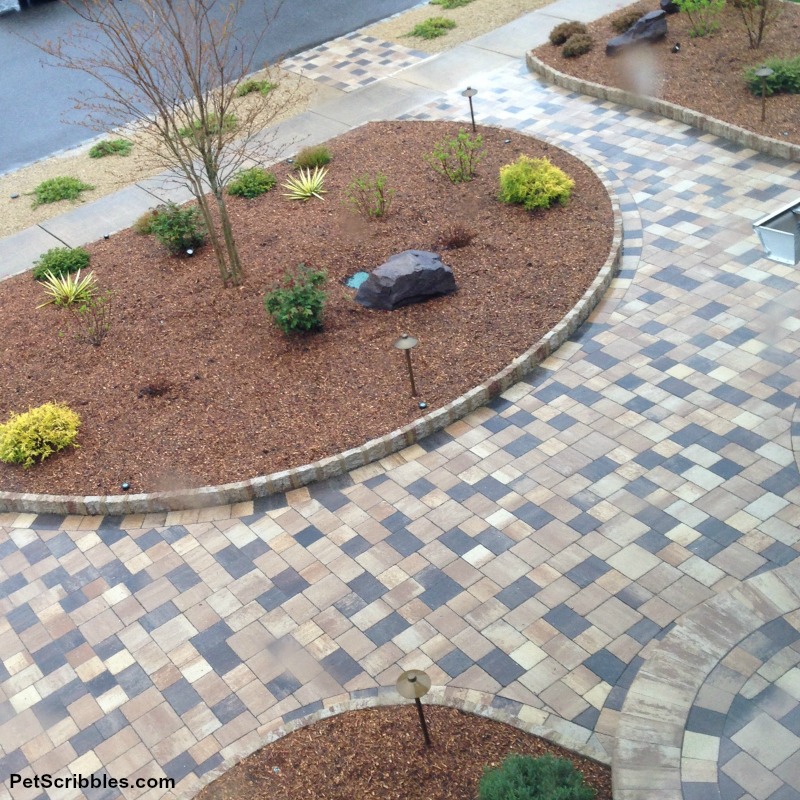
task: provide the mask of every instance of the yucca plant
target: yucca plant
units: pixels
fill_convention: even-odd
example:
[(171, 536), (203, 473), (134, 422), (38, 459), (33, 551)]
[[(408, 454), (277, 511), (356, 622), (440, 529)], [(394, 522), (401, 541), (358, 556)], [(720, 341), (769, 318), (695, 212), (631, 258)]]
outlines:
[(297, 175), (289, 176), (286, 181), (282, 186), (290, 191), (284, 193), (284, 196), (288, 197), (293, 200), (307, 201), (313, 197), (322, 199), (322, 194), (326, 191), (323, 187), (325, 177), (328, 169), (320, 167), (316, 167), (312, 170), (308, 169), (300, 169)]
[(91, 300), (97, 290), (96, 281), (94, 273), (90, 272), (81, 279), (80, 269), (75, 273), (69, 273), (61, 275), (47, 274), (44, 279), (40, 282), (49, 298), (46, 302), (39, 305), (37, 309), (52, 304), (61, 307), (84, 304)]

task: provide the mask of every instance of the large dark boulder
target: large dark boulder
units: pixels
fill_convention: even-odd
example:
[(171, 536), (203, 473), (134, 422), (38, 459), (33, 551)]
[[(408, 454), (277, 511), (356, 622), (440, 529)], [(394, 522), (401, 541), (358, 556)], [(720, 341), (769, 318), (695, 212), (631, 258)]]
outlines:
[(443, 264), (436, 253), (416, 250), (408, 250), (390, 257), (388, 261), (372, 271), (359, 288), (355, 300), (369, 309), (392, 310), (408, 305), (424, 301), (433, 297), (450, 294), (456, 291), (455, 280), (451, 269)]
[(667, 28), (666, 13), (663, 9), (646, 13), (629, 30), (607, 42), (606, 49), (606, 55), (614, 55), (623, 49), (635, 45), (646, 43), (653, 43), (662, 39), (667, 35)]
[(679, 13), (680, 9), (678, 5), (672, 0), (660, 0), (660, 8), (667, 14), (672, 14)]

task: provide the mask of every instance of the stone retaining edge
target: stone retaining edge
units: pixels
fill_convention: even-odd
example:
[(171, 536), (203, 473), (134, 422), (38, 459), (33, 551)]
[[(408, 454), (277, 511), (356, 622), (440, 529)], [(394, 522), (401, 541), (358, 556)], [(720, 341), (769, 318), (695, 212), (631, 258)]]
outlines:
[(434, 410), (405, 426), (357, 447), (306, 465), (238, 482), (177, 491), (123, 495), (90, 496), (74, 495), (49, 495), (0, 491), (0, 512), (43, 513), (78, 515), (123, 515), (167, 511), (178, 511), (243, 502), (304, 487), (308, 484), (344, 474), (411, 446), (420, 439), (445, 428), (488, 402), (522, 379), (560, 347), (581, 325), (600, 301), (618, 270), (622, 255), (623, 239), (622, 217), (618, 198), (610, 183), (607, 169), (587, 157), (560, 145), (554, 145), (586, 164), (603, 184), (611, 202), (613, 217), (613, 237), (609, 255), (593, 281), (578, 302), (554, 327), (529, 349), (496, 374), (445, 406)]
[(734, 142), (761, 153), (791, 161), (800, 161), (800, 145), (767, 137), (667, 101), (592, 82), (563, 73), (546, 64), (529, 51), (526, 55), (526, 63), (529, 70), (553, 84), (570, 91), (652, 112)]
[[(446, 706), (507, 724), (551, 742), (607, 766), (611, 765), (610, 757), (591, 731), (541, 709), (523, 704), (516, 714), (491, 705), (494, 695), (476, 690), (451, 687), (432, 687), (423, 704)], [(340, 696), (324, 702), (323, 708), (284, 723), (280, 718), (257, 729), (257, 741), (246, 746), (200, 778), (197, 785), (190, 787), (194, 795), (249, 756), (271, 743), (299, 729), (345, 712), (377, 707), (408, 704), (392, 687), (380, 687), (372, 690), (362, 690)], [(432, 736), (434, 749), (437, 742)]]

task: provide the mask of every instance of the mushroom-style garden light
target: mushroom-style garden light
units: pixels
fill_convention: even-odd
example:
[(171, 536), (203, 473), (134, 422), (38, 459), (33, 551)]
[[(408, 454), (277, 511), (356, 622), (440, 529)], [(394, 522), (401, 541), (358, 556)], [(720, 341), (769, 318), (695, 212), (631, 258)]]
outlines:
[(396, 681), (396, 687), (399, 694), (406, 699), (413, 699), (415, 702), (426, 746), (430, 748), (431, 742), (421, 703), (421, 699), (429, 690), (431, 686), (431, 679), (424, 671), (418, 670), (409, 670), (402, 673)]

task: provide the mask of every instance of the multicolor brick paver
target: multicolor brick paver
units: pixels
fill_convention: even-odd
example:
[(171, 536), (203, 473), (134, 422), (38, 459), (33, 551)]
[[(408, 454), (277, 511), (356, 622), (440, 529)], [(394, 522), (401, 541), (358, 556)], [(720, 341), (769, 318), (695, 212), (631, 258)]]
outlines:
[[(750, 223), (800, 194), (796, 168), (675, 123), (545, 86), (518, 64), (497, 71), (475, 102), (480, 122), (517, 128), (580, 152), (610, 170), (626, 224), (620, 275), (585, 327), (526, 380), (489, 405), (416, 446), (332, 482), (231, 507), (116, 518), (0, 514), (0, 797), (39, 798), (42, 791), (8, 789), (8, 775), (65, 771), (176, 778), (175, 796), (189, 796), (223, 760), (254, 749), (272, 729), (349, 697), (376, 695), (408, 667), (426, 669), (436, 685), (481, 692), (512, 712), (538, 709), (611, 760), (621, 716), (649, 696), (642, 664), (673, 663), (691, 673), (694, 657), (708, 663), (707, 677), (696, 695), (662, 684), (642, 725), (675, 738), (668, 756), (685, 765), (676, 797), (800, 797), (798, 616), (792, 609), (732, 642), (732, 649), (711, 663), (703, 638), (715, 632), (685, 621), (731, 598), (752, 598), (747, 583), (775, 570), (797, 586), (800, 494), (796, 452), (800, 291), (796, 270), (763, 259)], [(463, 98), (455, 91), (410, 115), (414, 119), (464, 119)], [(117, 789), (84, 793), (112, 800)], [(166, 795), (125, 790), (124, 797)]]

